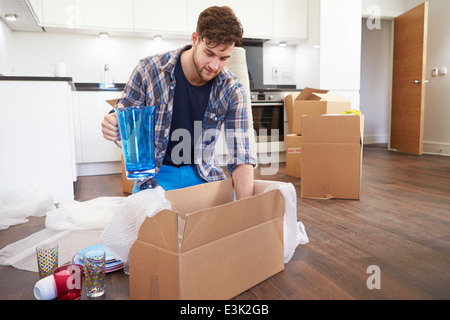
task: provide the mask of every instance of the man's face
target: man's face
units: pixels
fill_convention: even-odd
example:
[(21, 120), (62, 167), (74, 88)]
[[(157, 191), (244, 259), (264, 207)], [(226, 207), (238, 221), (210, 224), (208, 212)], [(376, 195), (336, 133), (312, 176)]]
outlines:
[(197, 36), (193, 35), (193, 62), (198, 76), (203, 83), (205, 83), (211, 80), (218, 75), (219, 72), (225, 67), (227, 62), (230, 57), (235, 45), (217, 45), (217, 47), (215, 43), (209, 43), (209, 46), (207, 45), (208, 41), (203, 41)]

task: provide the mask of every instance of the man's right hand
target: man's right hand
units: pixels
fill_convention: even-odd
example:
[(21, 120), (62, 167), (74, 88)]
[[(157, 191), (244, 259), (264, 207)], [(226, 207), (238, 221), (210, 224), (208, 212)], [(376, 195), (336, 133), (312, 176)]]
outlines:
[(116, 141), (120, 140), (120, 136), (117, 118), (115, 112), (114, 112), (106, 115), (105, 115), (104, 119), (101, 124), (102, 126), (102, 131), (104, 138), (110, 141)]

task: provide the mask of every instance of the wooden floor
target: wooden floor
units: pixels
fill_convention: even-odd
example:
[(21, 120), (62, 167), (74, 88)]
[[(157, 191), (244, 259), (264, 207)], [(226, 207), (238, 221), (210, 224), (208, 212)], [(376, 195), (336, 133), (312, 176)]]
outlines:
[[(419, 156), (390, 152), (385, 147), (369, 146), (364, 148), (361, 200), (316, 200), (300, 198), (300, 180), (286, 176), (284, 164), (275, 176), (261, 176), (257, 168), (255, 179), (274, 180), (294, 183), (298, 197), (298, 219), (304, 223), (310, 242), (298, 247), (295, 254), (283, 271), (240, 295), (235, 299), (393, 299), (397, 300), (412, 299), (450, 299), (450, 157), (425, 155)], [(121, 175), (107, 175), (109, 176), (80, 177), (75, 187), (77, 200), (83, 201), (102, 196), (122, 196)], [(376, 273), (367, 269), (371, 266), (378, 266), (380, 289), (369, 289), (366, 283), (375, 284)]]

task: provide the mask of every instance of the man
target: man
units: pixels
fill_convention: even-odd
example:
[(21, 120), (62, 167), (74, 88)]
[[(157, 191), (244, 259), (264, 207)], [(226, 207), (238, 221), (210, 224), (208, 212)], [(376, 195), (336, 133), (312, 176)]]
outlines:
[[(124, 89), (124, 94), (117, 106), (155, 105), (155, 161), (156, 179), (159, 185), (168, 190), (225, 179), (226, 175), (216, 163), (214, 148), (222, 123), (225, 129), (227, 145), (232, 157), (227, 167), (232, 176), (237, 199), (253, 195), (253, 171), (256, 161), (250, 152), (248, 134), (250, 130), (247, 117), (247, 101), (243, 87), (235, 75), (224, 68), (235, 46), (241, 46), (243, 32), (241, 24), (229, 7), (221, 7), (213, 6), (200, 13), (196, 30), (191, 37), (191, 44), (173, 51), (141, 59)], [(120, 139), (115, 113), (107, 114), (102, 123), (102, 133), (107, 140), (114, 141)], [(136, 182), (133, 193), (146, 188), (146, 183)], [(189, 132), (189, 137), (180, 133)]]

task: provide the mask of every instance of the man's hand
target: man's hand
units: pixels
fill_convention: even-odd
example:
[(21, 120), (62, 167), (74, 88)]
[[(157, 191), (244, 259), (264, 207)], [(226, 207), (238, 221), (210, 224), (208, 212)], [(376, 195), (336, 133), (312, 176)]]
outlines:
[(233, 170), (232, 177), (236, 195), (237, 200), (248, 197), (253, 196), (254, 178), (254, 167), (249, 164), (243, 164), (238, 166)]
[(116, 141), (120, 140), (120, 135), (119, 131), (117, 118), (115, 112), (105, 115), (103, 122), (102, 120), (102, 131), (104, 138), (110, 141)]

